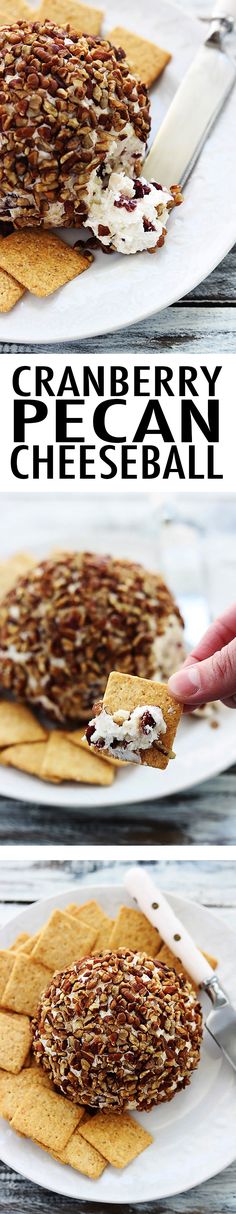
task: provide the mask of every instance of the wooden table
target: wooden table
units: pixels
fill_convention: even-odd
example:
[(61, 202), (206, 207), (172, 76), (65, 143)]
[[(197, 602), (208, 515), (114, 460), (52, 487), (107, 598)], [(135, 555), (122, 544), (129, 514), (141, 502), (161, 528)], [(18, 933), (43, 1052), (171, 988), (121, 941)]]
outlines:
[[(108, 882), (121, 883), (126, 864), (100, 863), (92, 859), (88, 862), (75, 860), (34, 862), (27, 860), (21, 863), (12, 860), (2, 861), (0, 871), (1, 902), (0, 907), (0, 926), (25, 905), (33, 900), (58, 892), (71, 884), (75, 886), (80, 882), (92, 884)], [(165, 861), (160, 859), (158, 866), (158, 882), (162, 887), (182, 894), (212, 908), (236, 931), (236, 864), (230, 861), (226, 863), (188, 860), (183, 862)], [(135, 1214), (136, 1209), (146, 1214), (236, 1214), (236, 1163), (220, 1175), (190, 1192), (159, 1203), (149, 1203), (127, 1207), (127, 1214)], [(0, 1163), (0, 1214), (46, 1214), (53, 1209), (53, 1214), (72, 1214), (76, 1209), (82, 1214), (102, 1214), (102, 1207), (80, 1201), (76, 1203), (69, 1199), (51, 1194), (42, 1188), (33, 1185)], [(121, 1214), (122, 1206), (107, 1207), (107, 1214), (111, 1214), (114, 1210)], [(153, 863), (149, 865), (151, 872), (157, 870), (157, 865)]]
[(108, 808), (95, 810), (68, 808), (65, 795), (65, 809), (56, 807), (0, 798), (0, 844), (14, 845), (19, 844), (72, 845), (148, 845), (167, 844), (171, 845), (230, 844), (235, 843), (236, 765), (228, 771), (184, 792), (163, 800), (145, 802), (145, 811), (142, 804), (115, 806), (115, 812)]

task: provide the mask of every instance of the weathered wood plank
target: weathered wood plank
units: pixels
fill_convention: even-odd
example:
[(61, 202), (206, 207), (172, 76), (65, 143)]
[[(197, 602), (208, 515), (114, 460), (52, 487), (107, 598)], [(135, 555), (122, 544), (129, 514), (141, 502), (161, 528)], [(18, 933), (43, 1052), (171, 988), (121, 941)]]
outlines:
[[(15, 909), (15, 904), (22, 906), (40, 898), (56, 895), (69, 886), (117, 884), (121, 884), (129, 861), (94, 858), (84, 859), (59, 858), (51, 860), (42, 855), (39, 860), (30, 860), (26, 853), (24, 860), (13, 857), (1, 861), (0, 882), (0, 897), (2, 906), (9, 904), (9, 914)], [(145, 858), (145, 864), (157, 879), (160, 886), (182, 894), (184, 889), (184, 895), (216, 910), (223, 906), (226, 913), (236, 910), (236, 862), (226, 856), (224, 864), (218, 857), (211, 860), (187, 858), (179, 860), (163, 858), (160, 850), (158, 862)]]
[(236, 298), (236, 244), (228, 255), (219, 264), (212, 273), (191, 292), (185, 298), (186, 302), (193, 300), (196, 302), (209, 300), (211, 303), (227, 303), (234, 302)]
[[(115, 353), (126, 350), (140, 353), (140, 350), (152, 350), (160, 354), (169, 350), (176, 353), (197, 353), (200, 348), (214, 353), (216, 349), (228, 353), (235, 351), (235, 312), (232, 304), (224, 307), (215, 304), (211, 307), (208, 302), (198, 306), (193, 302), (189, 304), (185, 301), (159, 313), (136, 325), (109, 334), (79, 342), (70, 342), (50, 345), (46, 348), (55, 352), (67, 350), (71, 353), (97, 353), (98, 351)], [(0, 353), (36, 352), (44, 351), (46, 347), (40, 344), (36, 346), (9, 344), (4, 346), (0, 344)]]
[[(127, 1214), (189, 1214), (235, 1214), (236, 1166), (233, 1165), (217, 1177), (196, 1189), (168, 1200), (156, 1203), (144, 1203), (126, 1206)], [(75, 1214), (75, 1210), (82, 1214), (94, 1214), (95, 1208), (98, 1214), (104, 1214), (104, 1207), (100, 1204), (80, 1201), (76, 1203), (70, 1199), (51, 1194), (44, 1189), (33, 1185), (0, 1164), (0, 1181), (2, 1197), (0, 1195), (0, 1214), (4, 1214), (8, 1211), (15, 1214), (47, 1214), (53, 1210), (53, 1214)], [(106, 1206), (107, 1214), (123, 1214), (124, 1208), (121, 1204)]]
[(181, 845), (234, 844), (236, 839), (235, 811), (236, 797), (236, 766), (231, 769), (178, 795), (156, 801), (146, 802), (144, 816), (142, 804), (116, 807), (115, 814), (108, 807), (95, 813), (93, 809), (59, 809), (50, 805), (43, 806), (0, 797), (0, 844), (32, 844), (57, 845), (63, 842), (64, 846), (74, 845), (77, 840), (83, 845), (156, 845), (160, 844)]

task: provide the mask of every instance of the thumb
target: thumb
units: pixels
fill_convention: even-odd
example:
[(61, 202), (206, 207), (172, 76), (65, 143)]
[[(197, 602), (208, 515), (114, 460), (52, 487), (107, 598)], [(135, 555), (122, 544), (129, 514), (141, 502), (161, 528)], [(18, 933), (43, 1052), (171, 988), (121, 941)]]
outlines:
[(188, 664), (170, 678), (168, 683), (169, 689), (175, 697), (185, 704), (194, 707), (218, 699), (228, 701), (235, 702), (234, 706), (236, 707), (236, 637), (231, 642), (203, 661), (193, 660), (192, 664)]

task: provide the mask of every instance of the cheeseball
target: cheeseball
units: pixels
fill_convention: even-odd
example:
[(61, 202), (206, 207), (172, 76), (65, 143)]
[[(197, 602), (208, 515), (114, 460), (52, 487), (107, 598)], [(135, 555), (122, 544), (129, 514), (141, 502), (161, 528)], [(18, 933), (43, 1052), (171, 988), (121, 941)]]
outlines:
[(50, 718), (60, 721), (87, 719), (94, 702), (103, 696), (109, 673), (113, 669), (149, 678), (160, 674), (160, 665), (163, 661), (162, 647), (165, 630), (171, 637), (173, 670), (181, 663), (183, 652), (183, 622), (172, 596), (160, 575), (147, 572), (141, 565), (94, 554), (84, 552), (59, 554), (31, 568), (26, 576), (20, 578), (0, 603), (0, 685), (17, 698), (44, 710)]
[(142, 166), (150, 125), (148, 91), (128, 65), (123, 51), (114, 47), (104, 38), (78, 34), (67, 28), (58, 28), (49, 21), (42, 25), (37, 21), (29, 23), (23, 21), (0, 30), (0, 61), (1, 73), (0, 96), (0, 220), (9, 220), (17, 228), (29, 226), (59, 227), (80, 225), (87, 216), (88, 188), (97, 176), (106, 181), (113, 170), (121, 169), (136, 179)]
[(121, 1111), (125, 1109), (148, 1110), (154, 1105), (171, 1100), (176, 1093), (189, 1084), (192, 1073), (199, 1063), (202, 1028), (201, 1007), (191, 986), (184, 978), (156, 960), (150, 960), (143, 954), (121, 949), (115, 953), (111, 952), (83, 959), (62, 973), (55, 974), (42, 1000), (34, 1026), (34, 1039), (33, 1046), (35, 1057), (63, 1094), (74, 1102), (97, 1109)]

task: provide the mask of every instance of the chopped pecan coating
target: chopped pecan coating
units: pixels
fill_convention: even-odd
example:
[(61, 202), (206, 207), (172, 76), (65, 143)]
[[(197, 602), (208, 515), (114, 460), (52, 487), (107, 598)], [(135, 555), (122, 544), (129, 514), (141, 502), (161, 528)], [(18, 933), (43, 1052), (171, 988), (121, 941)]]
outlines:
[(112, 144), (116, 141), (118, 153), (122, 154), (127, 136), (131, 137), (130, 172), (137, 176), (144, 156), (150, 125), (147, 88), (137, 78), (117, 49), (104, 38), (75, 33), (69, 28), (57, 28), (50, 20), (42, 25), (37, 21), (29, 23), (23, 21), (0, 29), (0, 123), (1, 141), (0, 164), (0, 219), (12, 221), (15, 227), (37, 226), (80, 226), (87, 214), (86, 197), (87, 185), (92, 171), (105, 164)]
[(199, 1061), (202, 1032), (202, 1017), (201, 1008), (191, 984), (181, 975), (156, 960), (148, 959), (145, 954), (120, 949), (115, 953), (109, 951), (102, 955), (84, 958), (60, 974), (55, 975), (42, 999), (34, 1026), (34, 1052), (37, 1061), (51, 1077), (59, 1090), (72, 1101), (95, 1109), (116, 1110), (132, 1109), (149, 1110), (152, 1106), (172, 1099), (176, 1092), (186, 1087)]
[(20, 700), (28, 702), (45, 710), (48, 716), (61, 721), (87, 719), (94, 702), (103, 696), (108, 676), (113, 667), (121, 672), (150, 678), (155, 675), (157, 664), (155, 645), (167, 629), (169, 620), (175, 619), (181, 632), (181, 616), (171, 594), (160, 576), (147, 571), (140, 565), (90, 553), (65, 553), (34, 566), (27, 576), (19, 579), (12, 589), (0, 602), (0, 677), (2, 687)]

